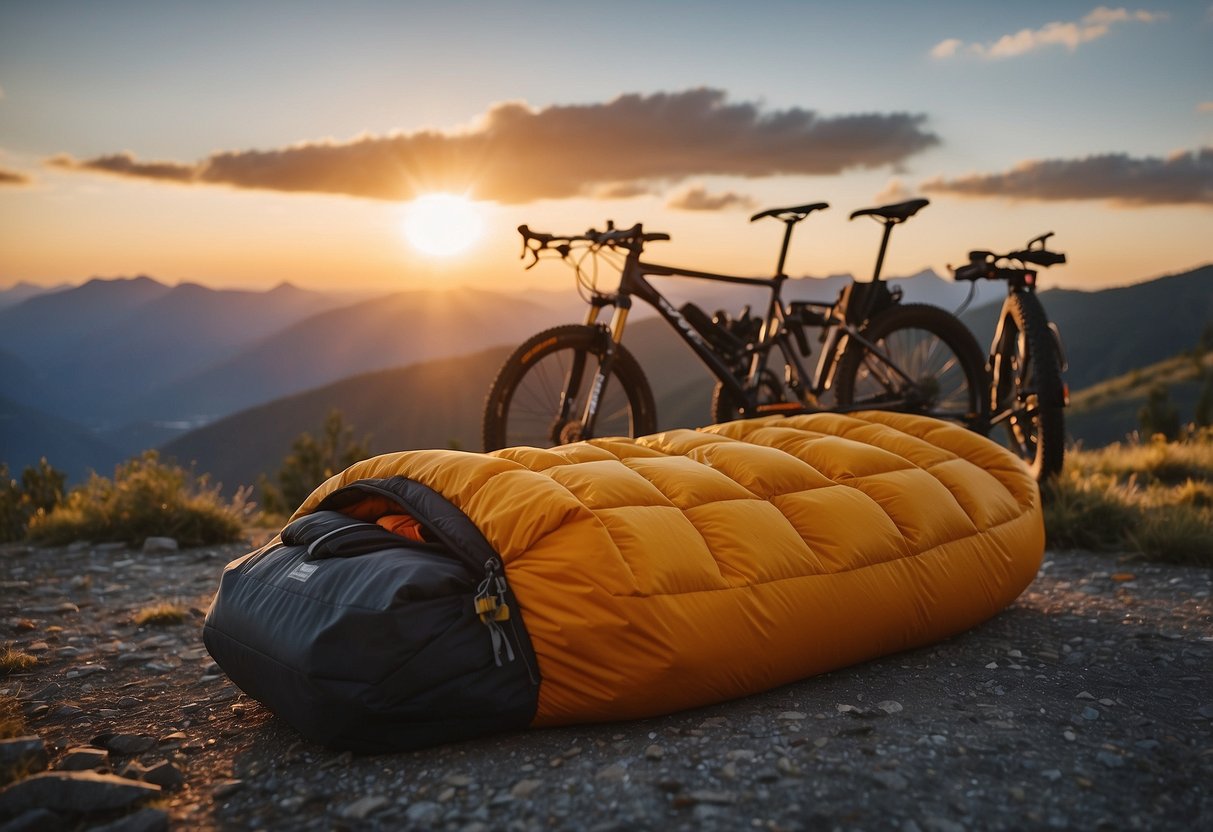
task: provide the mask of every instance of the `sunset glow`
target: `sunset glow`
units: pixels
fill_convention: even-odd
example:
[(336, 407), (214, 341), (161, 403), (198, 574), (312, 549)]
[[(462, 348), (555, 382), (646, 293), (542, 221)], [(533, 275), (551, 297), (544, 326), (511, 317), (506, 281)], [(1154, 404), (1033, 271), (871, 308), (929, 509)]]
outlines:
[(436, 257), (447, 257), (460, 254), (468, 250), (478, 242), (483, 231), (484, 221), (478, 206), (466, 197), (442, 193), (435, 193), (418, 197), (405, 208), (401, 229), (409, 243), (424, 254)]
[[(702, 3), (688, 16), (684, 4), (620, 0), (619, 15), (644, 17), (644, 35), (588, 53), (579, 37), (536, 37), (534, 22), (550, 12), (549, 4), (524, 0), (507, 12), (483, 0), (452, 4), (354, 2), (303, 15), (283, 0), (252, 4), (169, 4), (140, 0), (103, 3), (0, 3), (0, 289), (22, 281), (45, 285), (143, 273), (168, 281), (263, 289), (285, 280), (318, 289), (349, 285), (376, 291), (442, 285), (544, 285), (546, 270), (520, 272), (516, 226), (576, 234), (611, 220), (671, 234), (654, 258), (687, 267), (747, 274), (768, 274), (779, 245), (777, 226), (746, 221), (758, 209), (823, 201), (832, 205), (798, 229), (786, 262), (793, 275), (869, 274), (877, 243), (868, 224), (846, 220), (855, 209), (924, 195), (932, 204), (893, 240), (885, 265), (890, 276), (937, 271), (972, 248), (1007, 249), (1049, 229), (1070, 261), (1049, 274), (1048, 285), (1095, 290), (1190, 269), (1213, 259), (1213, 116), (1207, 80), (1213, 76), (1213, 7), (1174, 0), (1121, 8), (1074, 0), (1025, 0), (1019, 3)], [(567, 4), (560, 8), (565, 32), (594, 31), (602, 22), (593, 5)], [(863, 72), (853, 72), (856, 44), (867, 44)]]

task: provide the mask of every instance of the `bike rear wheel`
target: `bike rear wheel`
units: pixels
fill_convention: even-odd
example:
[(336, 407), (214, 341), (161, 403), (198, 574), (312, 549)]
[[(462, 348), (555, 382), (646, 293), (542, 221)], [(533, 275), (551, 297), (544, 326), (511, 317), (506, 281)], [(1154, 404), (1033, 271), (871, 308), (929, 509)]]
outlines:
[(1062, 471), (1064, 459), (1064, 389), (1061, 373), (1061, 358), (1048, 325), (1046, 314), (1034, 294), (1011, 293), (1004, 304), (999, 338), (994, 354), (993, 421), (1005, 427), (1005, 445), (1022, 458), (1038, 481), (1042, 482)]
[(890, 308), (876, 315), (860, 332), (888, 361), (852, 337), (839, 363), (834, 380), (838, 404), (854, 409), (866, 407), (916, 413), (957, 422), (973, 430), (984, 433), (988, 426), (988, 389), (983, 355), (972, 334), (959, 319), (941, 308), (920, 304), (907, 304)]
[(611, 346), (609, 334), (602, 328), (579, 325), (564, 325), (540, 332), (519, 346), (501, 368), (487, 398), (483, 422), (484, 451), (522, 445), (544, 448), (600, 436), (638, 436), (656, 432), (656, 408), (650, 386), (638, 363), (622, 345), (614, 346), (614, 359), (599, 398), (594, 428), (587, 432), (582, 424), (586, 404), (597, 372)]

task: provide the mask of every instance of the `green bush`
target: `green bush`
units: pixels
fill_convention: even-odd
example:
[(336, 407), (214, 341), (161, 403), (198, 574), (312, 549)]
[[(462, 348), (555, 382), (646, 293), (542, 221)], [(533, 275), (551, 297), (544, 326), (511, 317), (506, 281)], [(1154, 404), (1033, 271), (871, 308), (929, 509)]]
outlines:
[(340, 411), (333, 410), (327, 415), (319, 440), (306, 431), (294, 440), (291, 453), (285, 458), (277, 476), (276, 486), (263, 476), (260, 482), (261, 500), (267, 514), (287, 515), (293, 512), (315, 489), (329, 478), (355, 463), (369, 456), (368, 439), (354, 440), (352, 427), (347, 426)]
[(119, 465), (112, 480), (93, 474), (85, 484), (72, 490), (63, 503), (50, 512), (36, 515), (31, 520), (28, 534), (32, 541), (53, 545), (82, 540), (97, 542), (123, 542), (140, 546), (146, 538), (154, 536), (173, 537), (182, 546), (200, 546), (233, 541), (241, 537), (246, 511), (244, 492), (226, 502), (204, 476), (198, 477), (177, 466), (162, 463), (155, 451), (146, 451), (142, 456)]
[(0, 542), (19, 540), (25, 537), (31, 518), (48, 514), (63, 501), (65, 475), (51, 467), (44, 456), (37, 467), (25, 467), (19, 483), (10, 476), (7, 465), (0, 464)]

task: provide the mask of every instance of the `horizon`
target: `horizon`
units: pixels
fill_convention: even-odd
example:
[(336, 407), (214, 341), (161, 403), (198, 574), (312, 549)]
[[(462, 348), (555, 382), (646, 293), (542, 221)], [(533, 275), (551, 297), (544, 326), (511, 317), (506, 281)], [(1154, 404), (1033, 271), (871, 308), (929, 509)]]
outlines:
[[(790, 250), (788, 274), (870, 276), (880, 230), (846, 217), (857, 208), (925, 195), (933, 204), (893, 235), (885, 272), (905, 276), (963, 261), (968, 249), (1009, 250), (1050, 229), (1070, 262), (1043, 275), (1043, 287), (1097, 291), (1188, 271), (1213, 262), (1213, 4), (1182, 2), (1113, 7), (1091, 2), (856, 4), (622, 2), (608, 25), (597, 8), (536, 0), (508, 8), (471, 0), (430, 7), (378, 2), (173, 5), (127, 0), (113, 3), (54, 2), (0, 7), (0, 285), (80, 285), (95, 275), (149, 275), (163, 283), (264, 291), (282, 283), (317, 291), (385, 292), (462, 285), (501, 290), (569, 290), (566, 272), (550, 267), (522, 270), (517, 224), (560, 234), (639, 222), (674, 239), (651, 247), (645, 259), (717, 272), (769, 275), (779, 247), (779, 224), (747, 222), (756, 210), (821, 200), (832, 207), (799, 225)], [(437, 194), (467, 195), (471, 201), (419, 237)]]

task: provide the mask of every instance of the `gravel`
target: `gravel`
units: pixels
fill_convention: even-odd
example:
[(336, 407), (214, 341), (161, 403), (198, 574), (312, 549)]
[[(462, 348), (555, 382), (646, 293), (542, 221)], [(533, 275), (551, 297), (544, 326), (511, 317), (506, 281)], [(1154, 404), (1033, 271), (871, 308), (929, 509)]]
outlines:
[[(748, 698), (655, 719), (515, 733), (402, 754), (359, 757), (311, 745), (229, 683), (200, 646), (201, 618), (222, 566), (245, 547), (173, 551), (166, 543), (158, 554), (84, 546), (50, 550), (9, 547), (0, 552), (0, 626), (5, 644), (38, 657), (35, 667), (0, 679), (0, 693), (18, 702), (53, 771), (83, 765), (161, 790), (153, 808), (130, 808), (125, 815), (76, 815), (60, 818), (73, 824), (169, 822), (174, 829), (359, 830), (690, 830), (830, 830), (1195, 829), (1213, 816), (1213, 572), (1069, 552), (1049, 552), (1037, 580), (1009, 609), (978, 628), (942, 643), (810, 679)], [(131, 622), (141, 606), (173, 600), (192, 610), (183, 625), (138, 628)]]

